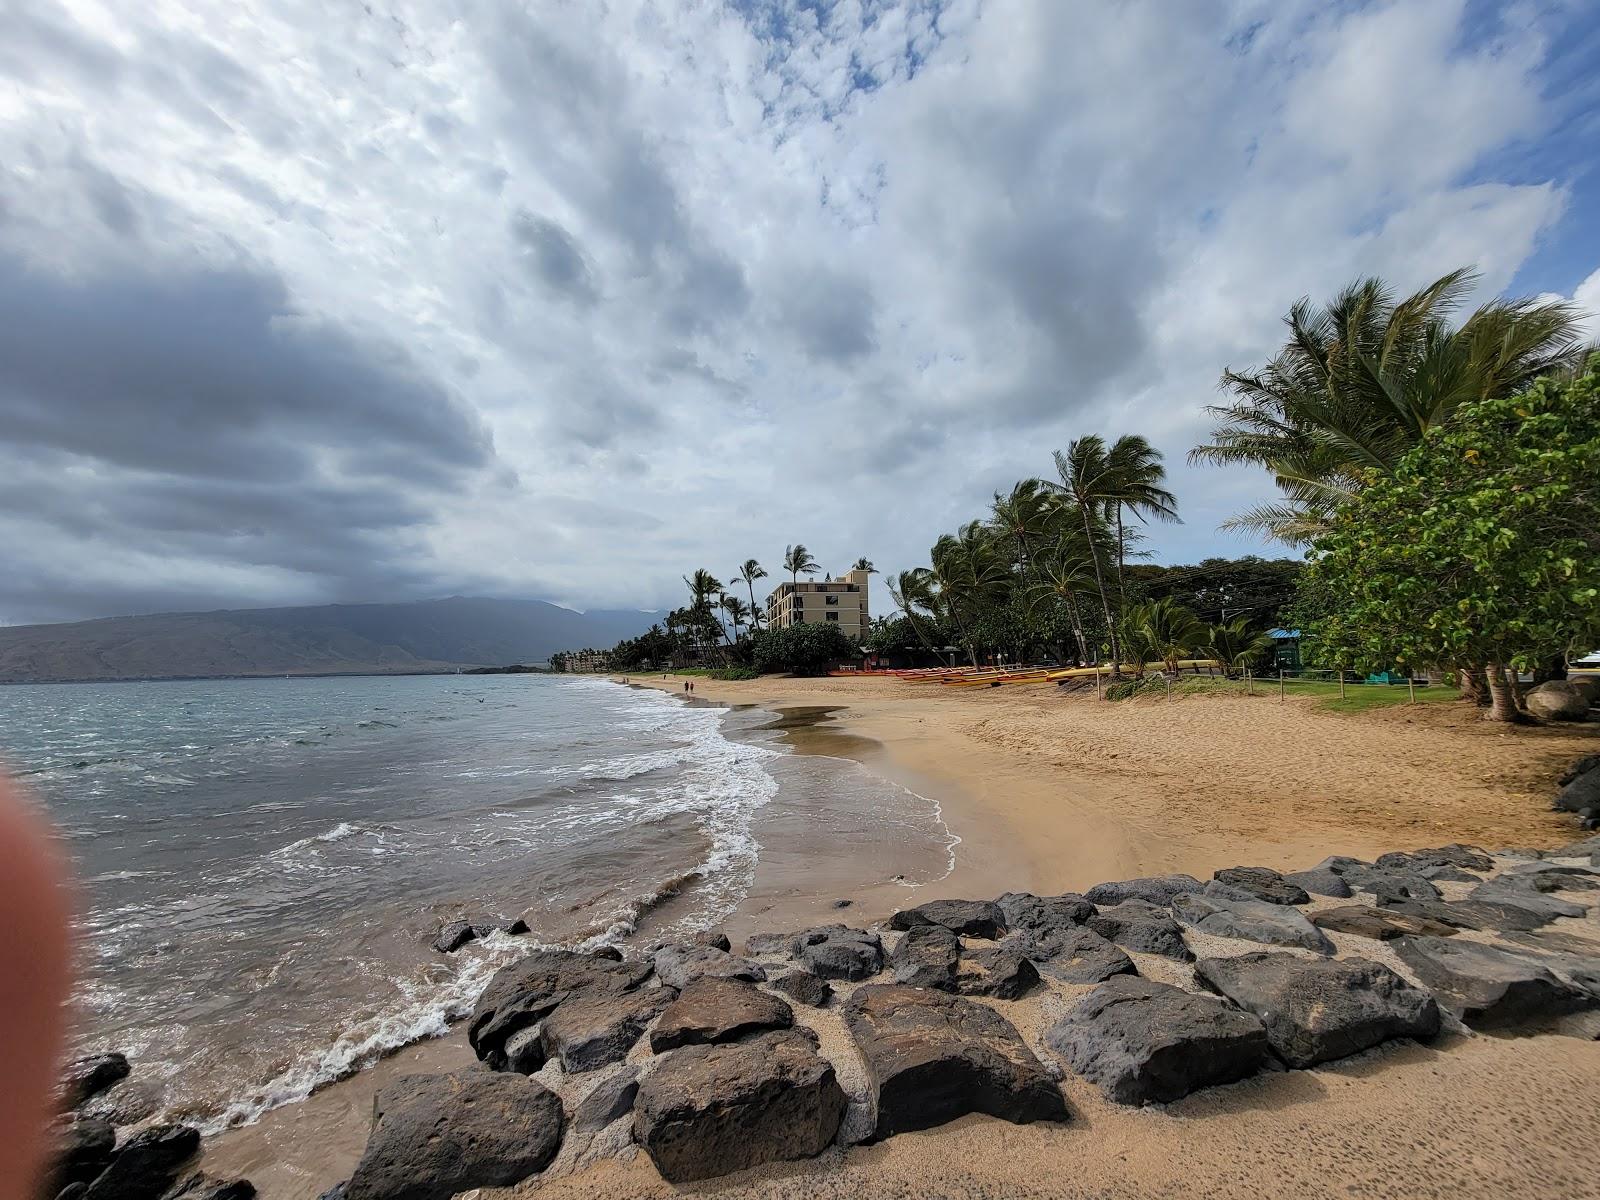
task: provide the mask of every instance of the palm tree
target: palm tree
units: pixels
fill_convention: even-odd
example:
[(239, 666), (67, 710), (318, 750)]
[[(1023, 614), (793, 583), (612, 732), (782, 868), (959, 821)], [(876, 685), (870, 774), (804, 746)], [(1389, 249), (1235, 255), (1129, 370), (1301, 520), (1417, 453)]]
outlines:
[(1467, 402), (1510, 395), (1543, 374), (1565, 369), (1584, 354), (1576, 311), (1567, 303), (1505, 298), (1484, 304), (1456, 328), (1448, 320), (1478, 281), (1475, 272), (1465, 268), (1452, 272), (1397, 303), (1388, 285), (1374, 277), (1355, 282), (1320, 309), (1300, 299), (1284, 319), (1290, 334), (1282, 350), (1262, 368), (1246, 372), (1225, 371), (1221, 383), (1234, 402), (1207, 410), (1221, 421), (1209, 442), (1190, 451), (1191, 462), (1257, 464), (1272, 471), (1284, 500), (1250, 509), (1229, 520), (1224, 527), (1247, 529), (1293, 544), (1308, 542), (1324, 529), (1333, 509), (1360, 488), (1368, 471), (1391, 472), (1402, 455)]
[(1264, 631), (1252, 630), (1248, 616), (1240, 616), (1231, 621), (1208, 626), (1207, 649), (1222, 663), (1225, 676), (1241, 670), (1263, 653), (1271, 643), (1271, 637)]
[(1107, 500), (1115, 526), (1117, 580), (1119, 595), (1125, 592), (1124, 567), (1127, 543), (1124, 527), (1124, 509), (1142, 521), (1151, 518), (1167, 522), (1178, 522), (1176, 497), (1162, 486), (1166, 477), (1162, 455), (1141, 435), (1129, 434), (1118, 438), (1107, 453), (1112, 479)]
[(1086, 555), (1074, 555), (1064, 541), (1055, 554), (1041, 557), (1035, 561), (1033, 576), (1035, 581), (1024, 588), (1030, 621), (1036, 619), (1041, 608), (1065, 605), (1078, 647), (1078, 663), (1089, 664), (1091, 658), (1076, 595), (1094, 585), (1093, 575)]
[(760, 628), (761, 614), (755, 603), (753, 588), (754, 582), (767, 577), (767, 573), (754, 558), (746, 560), (742, 565), (736, 578), (730, 581), (730, 585), (742, 580), (746, 582), (749, 593), (749, 609), (752, 626), (756, 629)]
[(1026, 577), (1034, 547), (1050, 535), (1052, 523), (1051, 498), (1044, 484), (1035, 478), (1017, 482), (1009, 493), (995, 492), (991, 508), (991, 522), (996, 532), (1005, 538), (1012, 548), (1014, 561), (1020, 574)]
[(720, 606), (726, 614), (734, 629), (734, 641), (738, 640), (741, 627), (752, 615), (753, 609), (746, 605), (745, 601), (731, 593), (724, 593), (720, 599)]
[(704, 646), (700, 636), (709, 628), (715, 628), (717, 623), (712, 612), (712, 601), (723, 594), (723, 586), (717, 578), (704, 569), (696, 569), (691, 576), (682, 577), (691, 594), (691, 603), (688, 610), (695, 633), (695, 643), (697, 648)]
[(975, 520), (961, 527), (956, 534), (941, 536), (931, 550), (932, 577), (937, 586), (937, 596), (966, 644), (969, 658), (974, 666), (978, 665), (976, 645), (969, 631), (971, 622), (982, 609), (1003, 599), (1011, 580), (990, 534), (981, 521)]
[(1115, 476), (1104, 439), (1095, 434), (1069, 442), (1066, 453), (1054, 451), (1054, 459), (1061, 483), (1045, 483), (1052, 493), (1075, 506), (1081, 519), (1110, 640), (1113, 679), (1120, 676), (1121, 653), (1097, 545), (1099, 540), (1095, 525), (1114, 493)]
[(799, 573), (814, 575), (819, 569), (817, 562), (802, 543), (786, 547), (783, 563), (783, 569), (791, 570), (791, 582), (797, 584), (797, 577)]
[(942, 662), (949, 663), (924, 630), (918, 616), (930, 617), (934, 614), (936, 602), (932, 584), (932, 572), (925, 567), (900, 572), (897, 578), (886, 580), (886, 585), (892, 598), (926, 649)]
[(877, 569), (871, 561), (863, 556), (856, 561), (851, 569), (853, 571), (865, 571), (868, 575), (878, 573)]
[(1169, 673), (1177, 675), (1178, 662), (1206, 644), (1210, 632), (1190, 609), (1167, 597), (1135, 606), (1127, 610), (1125, 617), (1128, 639), (1142, 650), (1162, 660)]

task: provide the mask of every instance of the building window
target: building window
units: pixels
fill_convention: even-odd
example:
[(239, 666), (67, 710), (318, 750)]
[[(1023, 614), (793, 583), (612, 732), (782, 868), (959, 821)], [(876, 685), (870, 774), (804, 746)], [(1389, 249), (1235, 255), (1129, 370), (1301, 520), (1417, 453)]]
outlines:
[(836, 612), (826, 612), (826, 618), (828, 621), (837, 622), (839, 619), (839, 614)]
[(839, 602), (838, 595), (828, 595), (825, 599), (825, 603), (829, 606), (837, 606)]

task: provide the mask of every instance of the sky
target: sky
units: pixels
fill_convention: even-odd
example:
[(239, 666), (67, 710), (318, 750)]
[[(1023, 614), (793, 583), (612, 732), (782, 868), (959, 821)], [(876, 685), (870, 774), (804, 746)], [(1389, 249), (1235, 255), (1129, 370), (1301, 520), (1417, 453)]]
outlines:
[(1257, 365), (1275, 349), (1288, 306), (1374, 272), (1407, 291), (1465, 263), (1481, 272), (1480, 294), (1560, 295), (1600, 314), (1600, 13), (1586, 0), (1333, 4), (1295, 0), (1063, 3), (1058, 0), (261, 0), (257, 3), (0, 0), (0, 623), (49, 621), (152, 611), (482, 595), (541, 597), (576, 608), (676, 606), (695, 567), (729, 579), (752, 556), (778, 578), (785, 544), (803, 542), (829, 572), (865, 555), (887, 572), (925, 563), (928, 547), (1079, 435), (1142, 433), (1164, 452), (1184, 523), (1152, 528), (1145, 547), (1158, 562), (1277, 551), (1217, 525), (1272, 490), (1264, 472), (1187, 466), (1224, 368)]

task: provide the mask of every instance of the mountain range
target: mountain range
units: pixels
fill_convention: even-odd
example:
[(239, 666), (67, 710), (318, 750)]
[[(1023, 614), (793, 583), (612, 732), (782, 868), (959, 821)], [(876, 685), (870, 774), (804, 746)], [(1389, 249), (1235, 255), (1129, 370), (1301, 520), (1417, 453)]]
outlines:
[(545, 662), (557, 650), (607, 647), (644, 631), (664, 614), (622, 610), (575, 611), (542, 601), (455, 597), (429, 601), (153, 614), (56, 624), (0, 627), (0, 683), (290, 675), (444, 672), (462, 668)]

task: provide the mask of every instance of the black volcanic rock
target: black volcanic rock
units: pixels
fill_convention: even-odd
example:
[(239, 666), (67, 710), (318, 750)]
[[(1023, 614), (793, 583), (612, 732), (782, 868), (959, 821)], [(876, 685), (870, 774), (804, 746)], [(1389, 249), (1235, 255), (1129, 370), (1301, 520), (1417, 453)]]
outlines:
[(1561, 981), (1534, 957), (1458, 938), (1448, 940), (1426, 937), (1400, 939), (1394, 943), (1398, 956), (1447, 1008), (1473, 1029), (1502, 1029), (1535, 1022), (1600, 1005), (1600, 997)]
[(84, 1200), (157, 1200), (181, 1174), (183, 1168), (199, 1149), (200, 1137), (197, 1130), (188, 1126), (167, 1124), (149, 1127), (136, 1133), (117, 1149), (109, 1164), (88, 1186)]
[(1183, 938), (1180, 927), (1167, 908), (1136, 899), (1131, 899), (1103, 908), (1086, 922), (1088, 928), (1127, 950), (1160, 955), (1182, 961), (1188, 961), (1194, 958)]
[(960, 935), (990, 939), (997, 939), (1006, 932), (1006, 918), (999, 904), (992, 901), (970, 900), (937, 900), (894, 913), (889, 923), (891, 928), (897, 930), (908, 930), (918, 925), (931, 925), (942, 926)]

